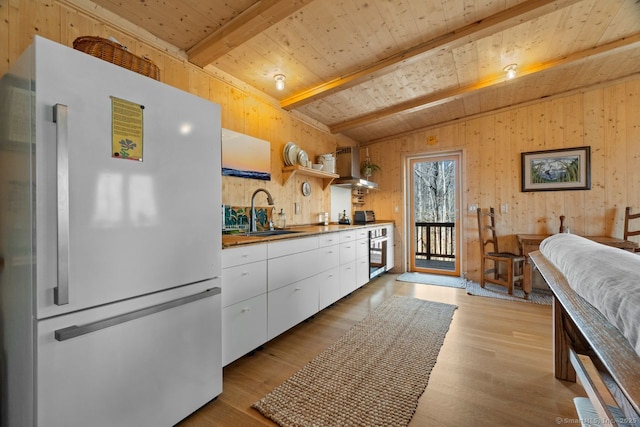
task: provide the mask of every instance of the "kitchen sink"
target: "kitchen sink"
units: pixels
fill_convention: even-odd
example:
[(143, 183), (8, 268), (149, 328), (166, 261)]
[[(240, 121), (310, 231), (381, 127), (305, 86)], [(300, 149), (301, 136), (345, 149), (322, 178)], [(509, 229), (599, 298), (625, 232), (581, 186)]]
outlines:
[(291, 234), (299, 233), (302, 231), (288, 230), (265, 230), (263, 231), (256, 231), (247, 233), (248, 236), (273, 236)]

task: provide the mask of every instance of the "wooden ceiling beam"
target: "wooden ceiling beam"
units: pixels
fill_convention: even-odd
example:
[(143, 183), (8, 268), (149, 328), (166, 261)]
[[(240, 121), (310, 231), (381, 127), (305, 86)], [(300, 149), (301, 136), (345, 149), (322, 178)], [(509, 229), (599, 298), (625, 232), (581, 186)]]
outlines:
[(296, 12), (314, 0), (259, 0), (241, 13), (234, 19), (187, 50), (188, 61), (201, 67), (208, 65), (248, 40)]
[(517, 25), (527, 21), (532, 20), (576, 3), (582, 0), (528, 0), (513, 7), (420, 44), (382, 60), (365, 68), (357, 70), (306, 90), (300, 92), (282, 100), (280, 104), (283, 109), (291, 110), (332, 94), (349, 88), (393, 71), (401, 67), (423, 58), (427, 54), (455, 48)]
[[(329, 126), (331, 133), (339, 133), (349, 129), (355, 128), (395, 114), (412, 112), (446, 103), (483, 89), (506, 82), (505, 74), (501, 74), (492, 78), (476, 83), (448, 89), (432, 94), (421, 97), (364, 115)], [(615, 53), (640, 46), (640, 33), (632, 36), (622, 38), (618, 40), (578, 52), (540, 64), (522, 68), (518, 70), (517, 78), (541, 72), (556, 67), (565, 66), (590, 59)]]

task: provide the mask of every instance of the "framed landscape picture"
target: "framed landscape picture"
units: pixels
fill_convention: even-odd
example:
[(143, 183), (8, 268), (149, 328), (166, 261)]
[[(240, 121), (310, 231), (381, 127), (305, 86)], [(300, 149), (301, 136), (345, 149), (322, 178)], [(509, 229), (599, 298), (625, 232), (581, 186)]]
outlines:
[(221, 149), (222, 157), (222, 175), (261, 180), (271, 181), (270, 142), (222, 128), (222, 145)]
[(574, 190), (587, 190), (591, 188), (590, 175), (590, 146), (581, 147), (521, 153), (522, 181), (522, 192), (541, 191)]

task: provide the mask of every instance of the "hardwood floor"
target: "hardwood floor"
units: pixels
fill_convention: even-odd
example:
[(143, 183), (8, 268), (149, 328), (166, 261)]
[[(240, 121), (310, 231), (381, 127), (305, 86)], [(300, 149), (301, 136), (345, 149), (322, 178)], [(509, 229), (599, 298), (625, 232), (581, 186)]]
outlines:
[(395, 274), (385, 274), (299, 325), (266, 344), (252, 355), (247, 355), (224, 368), (223, 394), (178, 424), (182, 427), (222, 426), (271, 426), (276, 425), (251, 408), (252, 404), (285, 380), (346, 332), (353, 325), (365, 316), (383, 300), (395, 294), (454, 304), (458, 307), (425, 391), (410, 426), (547, 426), (578, 423), (571, 398), (585, 395), (580, 385), (556, 380), (552, 372), (551, 307), (521, 302), (500, 300), (468, 295), (461, 289), (397, 282)]

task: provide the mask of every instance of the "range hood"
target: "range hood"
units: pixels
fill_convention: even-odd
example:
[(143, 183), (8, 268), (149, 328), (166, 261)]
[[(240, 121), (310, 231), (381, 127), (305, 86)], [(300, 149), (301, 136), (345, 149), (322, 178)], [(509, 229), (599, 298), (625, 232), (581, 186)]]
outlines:
[(358, 188), (377, 189), (378, 184), (361, 178), (360, 173), (360, 160), (359, 149), (356, 147), (343, 147), (336, 150), (336, 172), (340, 177), (336, 179), (332, 182), (332, 185), (349, 188)]

